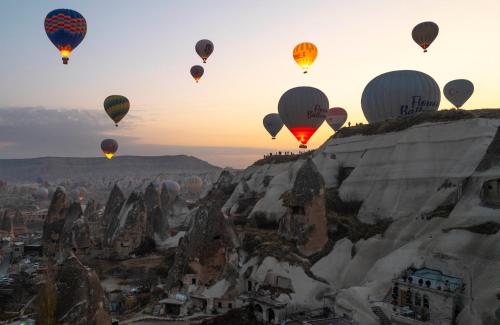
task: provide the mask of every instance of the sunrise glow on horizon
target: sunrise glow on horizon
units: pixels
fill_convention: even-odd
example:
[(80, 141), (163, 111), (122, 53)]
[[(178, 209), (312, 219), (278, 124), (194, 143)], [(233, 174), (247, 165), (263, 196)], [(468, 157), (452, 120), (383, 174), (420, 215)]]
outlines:
[[(291, 87), (312, 86), (322, 90), (328, 96), (330, 107), (339, 106), (346, 109), (351, 123), (365, 122), (360, 103), (362, 91), (370, 80), (385, 72), (395, 70), (418, 70), (432, 76), (442, 89), (452, 79), (466, 78), (474, 82), (475, 92), (463, 109), (500, 108), (500, 62), (497, 57), (500, 52), (500, 2), (496, 0), (456, 1), (420, 1), (286, 1), (185, 1), (181, 2), (116, 0), (110, 1), (1, 1), (0, 6), (0, 38), (2, 42), (0, 68), (0, 109), (41, 107), (63, 111), (77, 109), (102, 114), (103, 127), (96, 131), (101, 138), (113, 136), (120, 142), (120, 154), (167, 154), (163, 147), (174, 146), (168, 153), (188, 153), (222, 166), (245, 167), (269, 151), (297, 151), (299, 143), (285, 126), (274, 141), (262, 126), (262, 119), (266, 114), (276, 112), (281, 95)], [(86, 38), (72, 53), (69, 65), (63, 65), (58, 52), (48, 40), (43, 27), (44, 16), (55, 7), (76, 9), (85, 16), (88, 26)], [(117, 129), (103, 111), (103, 101), (110, 94), (124, 94), (130, 101), (130, 112)], [(416, 23), (431, 20), (439, 24), (439, 35), (426, 54), (412, 41), (411, 30)], [(294, 46), (301, 42), (311, 42), (317, 46), (318, 56), (306, 75), (291, 57)], [(215, 50), (205, 65), (194, 51), (194, 44), (203, 37), (214, 41)], [(53, 150), (46, 155), (98, 156), (97, 143), (78, 151), (69, 144), (67, 149)], [(324, 122), (308, 143), (308, 149), (317, 148), (334, 133)], [(8, 150), (9, 142), (0, 140), (0, 158), (23, 158), (31, 156), (22, 152), (18, 155)], [(190, 75), (190, 67), (198, 64), (206, 70), (197, 84)], [(230, 148), (232, 153), (211, 153), (198, 147)], [(452, 108), (451, 104), (442, 95), (440, 109)], [(43, 149), (32, 156), (42, 156)], [(147, 147), (143, 152), (134, 148)]]

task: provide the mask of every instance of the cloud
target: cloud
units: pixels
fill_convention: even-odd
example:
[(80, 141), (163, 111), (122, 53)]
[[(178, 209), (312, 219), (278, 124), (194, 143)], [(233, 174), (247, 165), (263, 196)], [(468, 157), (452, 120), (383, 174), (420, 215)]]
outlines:
[(52, 109), (40, 107), (29, 107), (27, 108), (0, 108), (0, 142), (4, 145), (0, 146), (0, 155), (4, 158), (18, 158), (42, 156), (80, 156), (97, 155), (99, 151), (95, 151), (106, 132), (110, 127), (110, 123), (104, 118), (102, 112), (72, 109)]
[[(137, 137), (132, 136), (135, 126), (145, 122), (140, 118), (131, 116), (126, 125), (120, 126), (120, 135), (110, 136), (116, 130), (111, 121), (101, 111), (70, 109), (58, 109), (39, 107), (28, 107), (24, 108), (9, 107), (0, 109), (0, 158), (27, 158), (53, 156), (76, 157), (94, 157), (100, 155), (100, 142), (107, 137), (114, 137), (119, 143), (119, 155), (168, 155), (185, 154), (194, 156), (220, 166), (244, 167), (261, 157), (262, 153), (269, 151), (261, 148), (206, 147), (192, 146), (177, 146), (146, 144), (139, 143)], [(125, 129), (129, 135), (125, 136), (121, 135)]]

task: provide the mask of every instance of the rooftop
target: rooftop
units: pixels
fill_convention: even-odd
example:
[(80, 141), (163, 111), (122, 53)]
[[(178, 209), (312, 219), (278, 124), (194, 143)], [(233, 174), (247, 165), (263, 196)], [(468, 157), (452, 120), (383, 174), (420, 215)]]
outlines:
[(421, 283), (427, 286), (426, 283), (430, 283), (429, 288), (435, 289), (439, 289), (453, 291), (462, 288), (463, 284), (463, 280), (461, 278), (443, 274), (441, 271), (433, 269), (427, 268), (421, 268), (410, 273), (406, 278), (402, 278), (398, 280), (405, 282), (411, 278), (411, 282), (416, 285)]

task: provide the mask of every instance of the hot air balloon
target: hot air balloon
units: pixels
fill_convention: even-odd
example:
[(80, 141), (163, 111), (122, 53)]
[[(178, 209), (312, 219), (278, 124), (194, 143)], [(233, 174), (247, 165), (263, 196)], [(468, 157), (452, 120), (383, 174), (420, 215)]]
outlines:
[(439, 28), (437, 24), (428, 20), (427, 22), (423, 22), (415, 26), (412, 31), (412, 37), (415, 42), (427, 52), (427, 49), (436, 38), (439, 32)]
[(211, 55), (214, 50), (214, 45), (211, 41), (206, 39), (202, 39), (196, 43), (195, 49), (198, 55), (202, 58), (204, 64), (206, 61), (210, 55)]
[(278, 105), (279, 116), (283, 122), (301, 144), (298, 148), (307, 148), (306, 144), (311, 137), (321, 125), (324, 121), (328, 112), (329, 103), (327, 97), (321, 90), (311, 87), (297, 87), (288, 90), (280, 98)]
[(461, 107), (472, 95), (474, 91), (474, 86), (472, 82), (468, 80), (464, 79), (459, 79), (450, 81), (446, 84), (443, 91), (445, 96), (457, 109)]
[(270, 113), (265, 116), (263, 120), (263, 124), (265, 128), (272, 137), (272, 139), (275, 139), (277, 134), (279, 133), (283, 126), (283, 123), (278, 113)]
[(303, 74), (307, 73), (310, 66), (312, 65), (316, 58), (318, 53), (317, 47), (313, 43), (304, 42), (304, 43), (297, 44), (293, 50), (293, 57), (297, 64), (303, 69)]
[(184, 188), (188, 193), (198, 195), (200, 194), (203, 188), (203, 182), (201, 178), (193, 175), (193, 176), (188, 177), (184, 180), (183, 185)]
[(114, 155), (118, 149), (118, 143), (113, 139), (104, 139), (101, 143), (101, 149), (107, 159), (112, 159)]
[(196, 65), (191, 67), (190, 72), (192, 76), (198, 84), (199, 79), (203, 76), (204, 72), (204, 68), (203, 67), (199, 65)]
[(170, 180), (168, 180), (163, 183), (163, 187), (162, 190), (167, 192), (166, 193), (171, 197), (175, 197), (179, 195), (180, 191), (180, 186), (177, 182)]
[(156, 179), (150, 183), (154, 186), (154, 187), (156, 190), (160, 190), (161, 188), (161, 184), (160, 180)]
[(334, 107), (329, 110), (327, 114), (326, 119), (327, 122), (334, 131), (338, 131), (346, 121), (347, 119), (347, 113), (343, 108), (339, 107)]
[(440, 88), (434, 79), (428, 75), (419, 71), (407, 70), (400, 70), (382, 74), (371, 80), (365, 88), (362, 95), (361, 102), (363, 112), (369, 123), (372, 123), (394, 118), (409, 116), (422, 111), (434, 111), (438, 110), (440, 102)]
[(118, 122), (122, 120), (128, 112), (130, 107), (130, 102), (126, 97), (119, 95), (109, 95), (104, 101), (104, 108), (109, 117), (115, 122), (115, 126), (118, 126)]
[(40, 188), (37, 188), (33, 195), (33, 197), (37, 200), (42, 201), (48, 199), (49, 192), (47, 188), (43, 187), (38, 187)]
[(85, 18), (79, 13), (73, 10), (67, 9), (57, 9), (52, 11), (46, 16), (44, 26), (45, 24), (45, 30), (49, 39), (61, 53), (63, 64), (67, 64), (71, 53), (82, 41), (86, 35), (87, 27)]

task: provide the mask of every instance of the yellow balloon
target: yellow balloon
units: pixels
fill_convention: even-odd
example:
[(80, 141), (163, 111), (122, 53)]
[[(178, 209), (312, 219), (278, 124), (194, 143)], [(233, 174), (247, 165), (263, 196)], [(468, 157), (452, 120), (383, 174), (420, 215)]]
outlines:
[(318, 52), (317, 48), (314, 44), (307, 42), (298, 44), (293, 51), (293, 57), (297, 64), (305, 71), (302, 72), (307, 73), (308, 69), (316, 59)]

